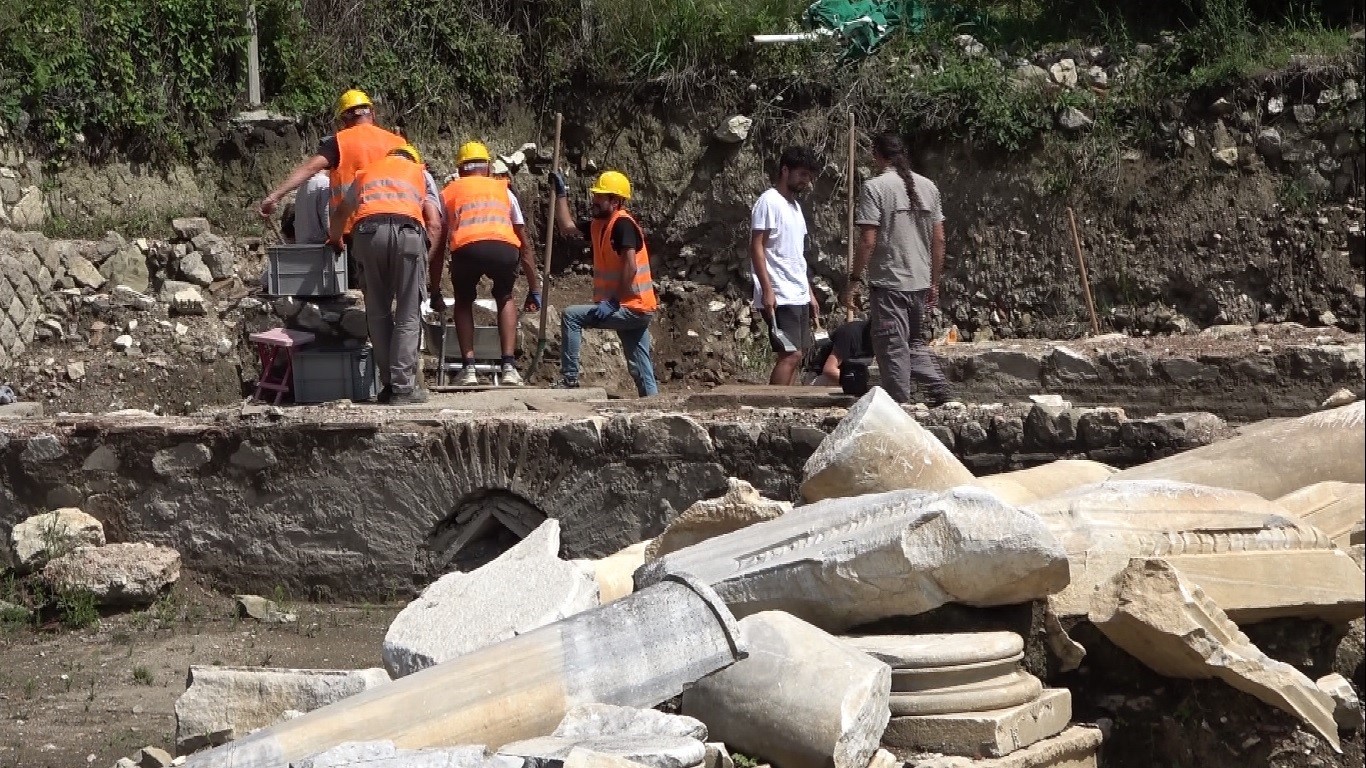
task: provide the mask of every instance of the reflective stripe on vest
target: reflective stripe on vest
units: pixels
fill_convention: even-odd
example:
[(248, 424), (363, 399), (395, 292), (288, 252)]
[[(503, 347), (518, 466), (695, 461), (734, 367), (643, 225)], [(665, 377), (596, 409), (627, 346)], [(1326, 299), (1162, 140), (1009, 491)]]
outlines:
[(521, 242), (512, 224), (512, 210), (507, 181), (482, 176), (471, 176), (454, 179), (442, 192), (442, 200), (450, 232), (447, 245), (452, 252), (473, 242), (497, 241), (520, 247)]
[[(658, 305), (652, 282), (648, 250), (643, 233), (638, 224), (625, 210), (618, 209), (607, 220), (593, 219), (590, 228), (594, 259), (594, 302), (617, 299), (623, 307), (642, 313), (654, 312)], [(617, 221), (622, 218), (627, 219), (636, 228), (641, 244), (634, 256), (634, 266), (631, 285), (622, 288), (621, 281), (623, 266), (622, 258), (611, 245), (611, 233)]]
[(369, 216), (383, 214), (407, 216), (423, 223), (422, 205), (425, 197), (423, 166), (413, 162), (405, 156), (387, 156), (369, 165), (355, 177), (352, 188), (357, 204), (353, 218), (359, 221)]
[[(339, 155), (338, 166), (329, 172), (331, 184), (330, 211), (336, 211), (351, 192), (354, 179), (360, 171), (375, 161), (385, 157), (389, 152), (405, 143), (403, 138), (371, 124), (360, 124), (338, 131), (336, 135)], [(354, 213), (345, 224), (343, 233), (349, 235), (357, 218)]]

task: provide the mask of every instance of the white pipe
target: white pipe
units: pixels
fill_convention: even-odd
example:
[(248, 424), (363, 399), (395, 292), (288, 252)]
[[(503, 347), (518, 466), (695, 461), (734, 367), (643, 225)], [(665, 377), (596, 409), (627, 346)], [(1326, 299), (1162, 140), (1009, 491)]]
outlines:
[(757, 44), (774, 43), (807, 42), (830, 36), (835, 34), (828, 30), (818, 30), (812, 32), (777, 34), (756, 34), (751, 36), (752, 42)]

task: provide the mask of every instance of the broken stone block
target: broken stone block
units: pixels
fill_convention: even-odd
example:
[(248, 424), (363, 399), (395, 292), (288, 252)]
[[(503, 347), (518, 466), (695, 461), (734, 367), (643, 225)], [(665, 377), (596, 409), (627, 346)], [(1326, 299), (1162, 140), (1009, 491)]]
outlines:
[(171, 222), (172, 228), (180, 239), (191, 240), (197, 236), (210, 232), (211, 226), (207, 219), (202, 217), (174, 218)]
[(508, 744), (499, 749), (498, 755), (523, 758), (523, 768), (562, 768), (573, 750), (579, 749), (625, 760), (654, 768), (691, 768), (703, 762), (706, 750), (705, 745), (697, 739), (680, 736), (664, 736), (612, 735), (586, 738), (541, 737)]
[(1118, 481), (1120, 472), (1101, 484), (1082, 487), (1023, 506), (1026, 511), (1036, 514), (1059, 537), (1070, 559), (1070, 581), (1066, 588), (1048, 598), (1050, 610), (1060, 617), (1086, 615), (1096, 588), (1127, 567), (1131, 558), (1251, 550), (1326, 549), (1332, 544), (1322, 533), (1286, 515), (1280, 507), (1252, 493), (1159, 480)]
[(479, 745), (424, 749), (399, 749), (390, 741), (346, 742), (326, 751), (291, 764), (293, 768), (485, 768), (488, 756), (486, 748)]
[(240, 740), (194, 757), (186, 764), (191, 768), (282, 764), (335, 746), (343, 733), (352, 740), (388, 739), (405, 746), (501, 745), (550, 733), (574, 704), (594, 702), (650, 708), (680, 694), (685, 686), (745, 656), (733, 617), (714, 591), (693, 577), (681, 576), (634, 593), (619, 600), (473, 652), (291, 720), (271, 726)]
[(1276, 618), (1320, 619), (1335, 624), (1344, 624), (1363, 615), (1366, 604), (1366, 576), (1345, 550), (1333, 548), (1229, 552), (1213, 554), (1170, 555), (1163, 558), (1185, 578), (1198, 586), (1237, 624), (1246, 624)]
[(283, 611), (274, 601), (255, 595), (233, 595), (238, 616), (244, 616), (265, 623), (292, 623), (297, 621), (297, 615)]
[(922, 751), (973, 757), (1000, 757), (1062, 732), (1071, 718), (1071, 695), (1068, 689), (1045, 689), (1037, 699), (1023, 704), (992, 711), (899, 717), (891, 718), (882, 741), (890, 746), (912, 748)]
[(1360, 701), (1350, 681), (1338, 673), (1332, 673), (1317, 680), (1315, 685), (1334, 701), (1334, 716), (1339, 728), (1353, 733), (1363, 727), (1363, 713)]
[(1163, 560), (1137, 559), (1098, 591), (1088, 619), (1111, 641), (1161, 675), (1186, 679), (1218, 679), (1279, 709), (1295, 715), (1315, 729), (1336, 751), (1342, 751), (1333, 714), (1334, 701), (1296, 668), (1268, 657), (1248, 639), (1212, 600)]
[[(563, 760), (563, 768), (644, 768), (643, 764), (628, 759), (620, 756), (605, 754), (575, 746)], [(524, 761), (518, 764), (524, 765)], [(704, 758), (704, 768), (706, 768)]]
[(10, 533), (10, 544), (16, 565), (21, 571), (39, 568), (51, 558), (65, 554), (80, 546), (102, 546), (105, 542), (105, 534), (100, 521), (76, 508), (62, 508), (54, 511), (31, 516), (14, 526)]
[(225, 743), (245, 736), (253, 730), (274, 724), (289, 710), (308, 712), (389, 682), (388, 674), (382, 669), (346, 670), (314, 670), (244, 667), (218, 667), (193, 665), (189, 670), (186, 690), (175, 703), (177, 752), (183, 753)]
[(664, 530), (645, 550), (645, 560), (653, 560), (699, 542), (760, 522), (777, 518), (791, 510), (792, 503), (765, 499), (749, 482), (729, 477), (727, 494), (719, 498), (698, 501), (669, 523)]
[(703, 763), (702, 768), (735, 768), (735, 763), (724, 743), (716, 742), (706, 742), (706, 755)]
[(993, 632), (910, 635), (866, 635), (841, 638), (848, 644), (888, 664), (893, 670), (949, 667), (1001, 660), (1022, 658), (1024, 647), (1023, 639), (1018, 633), (999, 631)]
[(1078, 726), (1069, 727), (1057, 736), (1042, 740), (1002, 757), (985, 759), (940, 755), (918, 759), (914, 758), (905, 764), (905, 768), (1100, 768), (1099, 756), (1103, 738), (1101, 729), (1094, 726)]
[(1307, 486), (1276, 499), (1276, 503), (1289, 513), (1327, 534), (1338, 547), (1347, 548), (1355, 544), (1366, 543), (1359, 539), (1353, 541), (1352, 532), (1361, 529), (1366, 517), (1366, 483), (1322, 482)]
[(750, 657), (703, 679), (684, 692), (682, 712), (706, 723), (712, 737), (748, 754), (759, 756), (785, 768), (865, 768), (878, 746), (889, 717), (890, 667), (807, 623), (780, 611), (765, 611), (740, 620), (740, 635)]
[(629, 594), (634, 590), (633, 573), (646, 561), (646, 551), (652, 540), (647, 540), (632, 545), (609, 556), (595, 560), (584, 559), (569, 561), (597, 582), (599, 594), (599, 604), (605, 604)]
[(891, 616), (915, 615), (951, 602), (980, 606), (1019, 604), (1062, 590), (1068, 579), (1066, 557), (1059, 541), (1036, 516), (1006, 505), (982, 490), (961, 488), (942, 493), (907, 491), (834, 499), (798, 507), (784, 516), (696, 544), (647, 564), (635, 575), (638, 587), (656, 583), (669, 574), (690, 574), (712, 586), (738, 617), (771, 610), (782, 610), (833, 632)]
[(80, 547), (70, 553), (52, 560), (43, 568), (43, 579), (56, 592), (87, 592), (93, 595), (100, 606), (148, 606), (176, 582), (180, 575), (180, 555), (175, 549), (144, 543), (116, 543), (98, 547)]
[(1078, 487), (1102, 482), (1116, 472), (1114, 468), (1096, 461), (1086, 460), (1059, 460), (1035, 467), (992, 475), (974, 480), (971, 485), (991, 491), (1007, 504), (1024, 504), (1063, 493)]
[(599, 605), (597, 582), (571, 563), (558, 559), (560, 522), (551, 518), (498, 558), (470, 573), (452, 573), (441, 577), (398, 614), (386, 634), (383, 646), (384, 664), (394, 678), (402, 677)]
[[(894, 674), (893, 687), (900, 689), (918, 687), (918, 690), (894, 690), (889, 699), (889, 709), (893, 716), (910, 716), (989, 711), (1012, 707), (1036, 700), (1044, 689), (1040, 680), (1019, 667), (1019, 659), (1010, 662), (1016, 668), (990, 678), (973, 680), (962, 674), (970, 670), (957, 669), (931, 670), (922, 676), (939, 682), (915, 685), (908, 681), (909, 677)], [(935, 685), (939, 687), (919, 687)], [(966, 682), (959, 681), (968, 678)]]
[(591, 703), (579, 705), (569, 710), (552, 735), (572, 739), (605, 736), (680, 736), (706, 741), (708, 734), (706, 726), (700, 721), (690, 717), (668, 714), (654, 710)]
[(1272, 419), (1244, 427), (1237, 436), (1116, 473), (1112, 480), (1138, 480), (1161, 479), (1251, 492), (1268, 499), (1278, 498), (1311, 484), (1328, 481), (1362, 483), (1366, 478), (1366, 404), (1359, 401), (1350, 405), (1293, 419)]
[(148, 746), (139, 750), (132, 758), (139, 768), (169, 768), (173, 763), (171, 756), (164, 750), (154, 746)]
[(936, 491), (973, 483), (974, 477), (943, 444), (906, 412), (879, 387), (875, 387), (852, 406), (845, 417), (817, 448), (805, 465), (801, 495), (808, 501), (910, 489)]

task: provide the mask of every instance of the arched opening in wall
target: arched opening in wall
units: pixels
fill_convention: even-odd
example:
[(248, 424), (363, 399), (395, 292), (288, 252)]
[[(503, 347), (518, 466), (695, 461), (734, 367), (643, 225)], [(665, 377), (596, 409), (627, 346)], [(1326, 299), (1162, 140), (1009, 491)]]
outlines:
[(533, 504), (513, 493), (502, 490), (486, 490), (473, 493), (461, 500), (454, 511), (429, 532), (425, 549), (425, 571), (430, 580), (449, 572), (473, 570), (495, 559), (520, 541), (546, 520), (546, 515)]

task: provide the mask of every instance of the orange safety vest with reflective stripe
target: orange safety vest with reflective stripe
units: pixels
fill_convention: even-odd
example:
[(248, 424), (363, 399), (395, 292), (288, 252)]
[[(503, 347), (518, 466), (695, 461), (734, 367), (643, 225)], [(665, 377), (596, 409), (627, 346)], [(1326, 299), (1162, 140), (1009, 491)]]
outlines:
[(409, 217), (421, 224), (424, 220), (422, 205), (426, 196), (424, 166), (414, 162), (405, 156), (386, 156), (372, 163), (354, 177), (352, 191), (358, 203), (352, 219), (358, 222), (370, 216), (383, 214)]
[(473, 242), (498, 241), (520, 248), (521, 242), (512, 224), (512, 207), (506, 181), (482, 176), (460, 177), (450, 182), (441, 193), (446, 220), (450, 229), (448, 247), (452, 252)]
[[(330, 171), (331, 192), (330, 199), (330, 211), (336, 211), (346, 197), (357, 174), (368, 165), (384, 157), (392, 150), (402, 146), (406, 143), (402, 137), (371, 124), (359, 124), (336, 132), (339, 155), (338, 166)], [(343, 234), (349, 235), (358, 219), (354, 213), (345, 224)]]
[[(631, 215), (621, 208), (606, 219), (594, 219), (590, 226), (594, 264), (594, 284), (593, 301), (598, 302), (613, 299), (619, 300), (621, 306), (636, 312), (651, 313), (656, 310), (658, 303), (653, 287), (648, 250), (643, 231)], [(641, 245), (634, 255), (634, 265), (632, 283), (628, 286), (622, 286), (623, 259), (611, 245), (611, 233), (617, 221), (624, 217), (635, 226), (640, 237)]]

